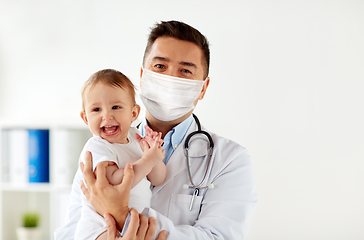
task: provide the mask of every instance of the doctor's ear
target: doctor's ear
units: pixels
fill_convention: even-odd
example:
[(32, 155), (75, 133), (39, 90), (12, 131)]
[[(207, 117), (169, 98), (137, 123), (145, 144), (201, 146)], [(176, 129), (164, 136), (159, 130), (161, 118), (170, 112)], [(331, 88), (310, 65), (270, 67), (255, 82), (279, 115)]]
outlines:
[(80, 117), (82, 118), (86, 125), (88, 125), (88, 121), (87, 116), (84, 110), (83, 109), (80, 113)]
[(141, 66), (140, 73), (140, 87), (142, 87), (142, 81), (141, 81), (143, 73), (143, 69)]
[(198, 99), (201, 100), (203, 99), (208, 87), (210, 82), (210, 78), (208, 76), (205, 81), (204, 79), (204, 83), (200, 94)]

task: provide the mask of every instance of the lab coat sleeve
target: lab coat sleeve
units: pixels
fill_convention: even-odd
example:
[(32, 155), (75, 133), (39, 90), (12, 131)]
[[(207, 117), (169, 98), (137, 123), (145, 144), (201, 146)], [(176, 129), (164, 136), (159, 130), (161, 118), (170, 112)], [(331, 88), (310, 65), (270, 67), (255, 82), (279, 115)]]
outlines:
[[(150, 217), (152, 216), (156, 218), (158, 227), (156, 235), (162, 230), (168, 230), (168, 239), (178, 240), (189, 239), (246, 239), (249, 230), (251, 225), (255, 206), (257, 202), (257, 197), (250, 158), (246, 150), (236, 152), (228, 147), (223, 150), (216, 150), (219, 152), (224, 151), (221, 155), (216, 157), (221, 158), (225, 156), (224, 160), (215, 162), (214, 169), (219, 169), (213, 173), (212, 182), (216, 188), (208, 190), (203, 197), (200, 207), (200, 212), (197, 220), (193, 226), (185, 225), (179, 225), (175, 226), (171, 220), (159, 213), (153, 209), (146, 210), (146, 214)], [(184, 211), (190, 211), (186, 207)]]
[(84, 195), (82, 195), (81, 198), (81, 206), (82, 204), (81, 215), (79, 222), (78, 220), (77, 226), (74, 237), (74, 240), (87, 240), (96, 239), (102, 233), (106, 231), (107, 230), (107, 226), (105, 221), (103, 217), (99, 215), (88, 201)]
[(70, 200), (68, 208), (64, 225), (56, 230), (54, 234), (56, 240), (68, 240), (91, 239), (95, 239), (102, 233), (107, 230), (106, 224), (102, 217), (96, 213), (96, 212), (89, 203), (85, 201), (85, 197), (82, 192), (80, 186), (80, 181), (82, 178), (82, 174), (79, 168), (76, 174), (72, 186), (72, 191), (70, 196)]
[[(104, 220), (94, 209), (87, 200), (81, 190), (80, 181), (83, 180), (83, 175), (80, 169), (77, 170), (72, 186), (72, 189), (64, 226), (58, 228), (55, 232), (55, 240), (64, 240), (73, 239), (77, 240), (88, 239), (95, 239), (103, 232), (108, 229)], [(117, 163), (115, 154), (108, 148), (108, 144), (97, 137), (92, 137), (85, 145), (83, 150), (80, 155), (79, 162), (84, 161), (86, 151), (92, 151), (94, 170), (98, 163), (104, 161), (113, 161)]]
[(81, 217), (81, 193), (80, 182), (82, 173), (81, 173), (79, 169), (76, 174), (72, 185), (72, 189), (69, 203), (66, 215), (65, 224), (61, 227), (57, 229), (56, 230), (54, 234), (55, 238), (55, 240), (73, 240), (76, 229), (77, 224), (79, 220)]

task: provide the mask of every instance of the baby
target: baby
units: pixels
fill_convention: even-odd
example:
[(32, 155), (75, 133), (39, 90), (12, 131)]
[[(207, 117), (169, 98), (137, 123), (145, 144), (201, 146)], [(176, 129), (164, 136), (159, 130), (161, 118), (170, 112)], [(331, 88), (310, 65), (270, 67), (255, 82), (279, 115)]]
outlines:
[[(165, 152), (161, 145), (162, 145), (161, 133), (154, 132), (147, 126), (145, 138), (141, 138), (138, 134), (138, 130), (130, 125), (137, 119), (141, 108), (135, 102), (135, 94), (134, 85), (123, 73), (110, 69), (95, 72), (84, 85), (82, 93), (83, 108), (80, 115), (94, 136), (86, 143), (80, 157), (80, 161), (83, 161), (86, 152), (90, 150), (93, 160), (93, 169), (97, 172), (97, 164), (106, 160), (110, 165), (106, 168), (106, 176), (110, 184), (116, 185), (122, 182), (123, 174), (123, 168), (127, 162), (132, 161), (133, 165), (135, 176), (130, 194), (129, 207), (135, 208), (139, 213), (146, 207), (150, 207), (150, 202), (151, 194), (150, 185), (155, 186), (160, 184), (164, 181), (166, 174), (166, 167), (163, 161)], [(107, 239), (106, 231), (107, 227), (103, 217), (98, 214), (87, 200), (82, 194), (82, 203), (81, 218), (77, 225), (75, 239)]]

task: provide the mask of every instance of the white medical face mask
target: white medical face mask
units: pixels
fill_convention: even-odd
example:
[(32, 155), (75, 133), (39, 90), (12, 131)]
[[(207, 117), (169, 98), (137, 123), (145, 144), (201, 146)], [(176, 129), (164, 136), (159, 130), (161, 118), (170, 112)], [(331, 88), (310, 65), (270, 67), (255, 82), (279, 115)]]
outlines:
[(149, 113), (153, 115), (156, 118), (162, 121), (172, 121), (183, 116), (193, 109), (195, 108), (194, 102), (199, 96), (203, 87), (204, 81), (200, 80), (193, 80), (175, 77), (170, 76), (143, 69), (142, 80), (142, 85), (140, 95), (142, 101)]

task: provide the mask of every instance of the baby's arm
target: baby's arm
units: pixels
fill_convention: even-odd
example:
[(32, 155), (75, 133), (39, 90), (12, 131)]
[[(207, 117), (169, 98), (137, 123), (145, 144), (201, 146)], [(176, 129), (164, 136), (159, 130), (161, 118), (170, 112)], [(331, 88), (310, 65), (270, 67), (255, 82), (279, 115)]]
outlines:
[(153, 168), (150, 173), (149, 173), (147, 177), (148, 179), (151, 183), (151, 185), (156, 186), (162, 184), (165, 179), (166, 175), (166, 164), (165, 166), (164, 162), (160, 162), (154, 167)]
[[(135, 175), (133, 185), (132, 183), (132, 188), (138, 184), (143, 178), (147, 176), (152, 185), (156, 186), (160, 184), (164, 181), (166, 174), (166, 166), (162, 161), (164, 157), (165, 152), (161, 145), (162, 145), (163, 141), (161, 138), (161, 133), (155, 132), (148, 127), (146, 130), (147, 135), (144, 139), (139, 136), (137, 138), (139, 142), (144, 153), (142, 157), (133, 164), (134, 171)], [(106, 169), (106, 176), (110, 184), (117, 185), (121, 183), (122, 181), (124, 169), (118, 167), (115, 163), (111, 161), (107, 163), (110, 165)], [(96, 166), (95, 172), (96, 174), (97, 168)]]
[[(136, 133), (136, 138), (139, 142), (142, 149), (145, 153), (153, 146), (156, 145), (162, 148), (163, 141), (161, 138), (161, 133), (156, 132), (151, 129), (150, 127), (146, 126), (145, 127), (145, 137), (143, 138), (137, 134)], [(161, 161), (158, 161), (157, 163), (150, 172), (147, 176), (149, 181), (150, 181), (153, 186), (156, 186), (160, 184), (164, 181), (166, 174), (166, 168), (165, 164)], [(164, 157), (164, 150), (163, 152), (163, 156), (159, 156), (162, 161)]]
[[(132, 188), (138, 184), (142, 179), (148, 175), (148, 179), (154, 186), (158, 185), (164, 181), (165, 175), (165, 166), (162, 161), (164, 157), (164, 149), (160, 146), (160, 148), (156, 145), (145, 151), (148, 152), (139, 159), (133, 165), (135, 175), (133, 185), (132, 183)], [(111, 185), (117, 185), (121, 183), (123, 178), (124, 170), (123, 168), (119, 168), (114, 162), (108, 162), (109, 164), (106, 169), (106, 177)], [(97, 171), (97, 167), (95, 168), (95, 175)], [(162, 176), (158, 176), (159, 173)]]
[(113, 164), (108, 166), (106, 169), (106, 176), (110, 184), (115, 185), (121, 184), (124, 173), (124, 169), (122, 168), (118, 168), (118, 167), (114, 162)]
[[(124, 170), (123, 168), (118, 168), (118, 166), (113, 162), (108, 162), (109, 166), (107, 166), (106, 171), (106, 177), (110, 184), (113, 185), (117, 185), (121, 183), (123, 178)], [(97, 168), (96, 166), (95, 173), (96, 175), (97, 169)]]
[[(160, 133), (155, 139), (155, 140), (150, 147), (149, 142), (143, 141), (140, 143), (144, 152), (143, 156), (137, 161), (133, 164), (135, 175), (134, 181), (137, 183), (143, 178), (148, 175), (148, 179), (152, 185), (157, 185), (163, 182), (165, 177), (165, 172), (162, 180), (161, 177), (155, 177), (157, 171), (162, 171), (159, 174), (163, 175), (163, 169), (165, 166), (162, 160), (163, 160), (166, 151), (162, 148), (161, 143), (164, 142), (160, 139), (161, 135)], [(153, 172), (151, 180), (149, 175)]]
[[(134, 181), (132, 185), (132, 188), (136, 186), (144, 177), (146, 177), (153, 167), (149, 162), (142, 158), (133, 164), (133, 165), (135, 176)], [(122, 181), (123, 176), (124, 172), (124, 168), (118, 168), (116, 164), (112, 162), (109, 162), (109, 166), (107, 166), (106, 171), (106, 177), (111, 185), (117, 185), (121, 183)], [(95, 173), (96, 175), (97, 168), (95, 169)]]

